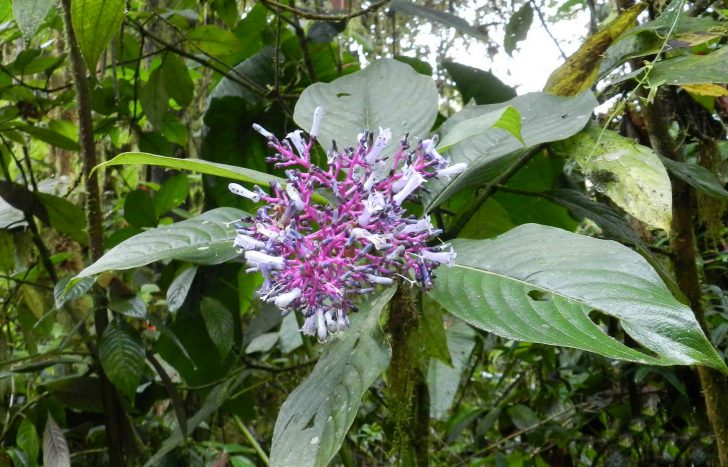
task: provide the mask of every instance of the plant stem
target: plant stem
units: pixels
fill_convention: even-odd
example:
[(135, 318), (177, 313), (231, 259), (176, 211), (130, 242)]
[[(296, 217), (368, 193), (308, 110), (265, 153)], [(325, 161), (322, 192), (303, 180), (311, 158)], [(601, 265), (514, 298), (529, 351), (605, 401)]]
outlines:
[[(704, 315), (700, 278), (697, 262), (699, 258), (693, 225), (695, 214), (693, 191), (689, 185), (679, 179), (672, 177), (673, 203), (673, 210), (671, 246), (674, 254), (672, 257), (677, 281), (682, 291), (688, 299), (697, 320), (705, 333), (710, 335)], [(700, 366), (698, 372), (705, 399), (707, 414), (715, 435), (719, 465), (728, 467), (728, 390), (728, 383), (725, 376), (715, 370)], [(664, 89), (656, 95), (654, 103), (646, 108), (646, 122), (653, 148), (660, 155), (677, 161), (681, 159), (673, 140), (669, 133), (670, 104), (671, 96)]]
[[(78, 111), (79, 129), (79, 138), (86, 195), (86, 210), (90, 257), (92, 261), (98, 260), (103, 254), (103, 234), (100, 190), (97, 175), (91, 170), (98, 164), (93, 134), (93, 125), (90, 96), (85, 66), (73, 27), (71, 16), (71, 0), (62, 0), (63, 18), (66, 34), (66, 41), (70, 58)], [(115, 389), (111, 384), (102, 369), (97, 356), (96, 357), (101, 383), (101, 395), (104, 411), (109, 463), (112, 467), (122, 467), (125, 463), (125, 456), (122, 439), (122, 428), (127, 421), (118, 401)], [(103, 296), (95, 295), (94, 325), (98, 345), (108, 324), (108, 317)]]
[(419, 315), (415, 306), (411, 289), (401, 283), (391, 302), (387, 328), (392, 346), (392, 357), (387, 373), (388, 394), (387, 395), (389, 412), (394, 426), (394, 433), (392, 448), (403, 464), (413, 463), (420, 467), (428, 465), (429, 455), (427, 451), (429, 428), (429, 400), (426, 379), (418, 369), (421, 359), (420, 343), (418, 339)]
[(267, 466), (270, 464), (269, 459), (265, 452), (252, 434), (243, 423), (241, 419), (236, 415), (234, 415), (234, 419), (236, 424), (241, 431), (245, 437), (251, 444), (254, 449), (264, 464)]

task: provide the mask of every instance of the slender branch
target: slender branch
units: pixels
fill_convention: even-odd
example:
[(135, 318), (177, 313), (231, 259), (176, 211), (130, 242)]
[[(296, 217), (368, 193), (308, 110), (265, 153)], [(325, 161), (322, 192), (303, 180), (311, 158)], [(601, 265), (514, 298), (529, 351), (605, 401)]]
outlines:
[(490, 197), (497, 191), (499, 186), (505, 183), (537, 154), (543, 149), (543, 145), (537, 145), (524, 152), (511, 166), (486, 185), (474, 201), (455, 218), (447, 232), (442, 236), (443, 240), (450, 240), (458, 236), (461, 231), (473, 216)]
[(172, 402), (173, 407), (183, 439), (187, 440), (188, 430), (187, 415), (182, 401), (171, 379), (163, 367), (150, 351), (146, 351), (146, 358), (152, 365), (159, 376)]
[(544, 16), (539, 7), (534, 0), (530, 0), (530, 2), (537, 14), (542, 25), (544, 29), (548, 35), (552, 40), (556, 46), (560, 53), (563, 59), (566, 60), (567, 56), (561, 47), (559, 42), (556, 38), (551, 32), (544, 17)]
[(233, 415), (236, 424), (243, 434), (248, 441), (249, 441), (261, 460), (266, 466), (270, 465), (269, 459), (265, 452), (252, 434), (243, 423), (241, 419), (237, 415)]
[(345, 14), (322, 14), (316, 13), (306, 10), (299, 9), (273, 0), (257, 0), (261, 3), (269, 5), (294, 14), (299, 17), (305, 19), (323, 21), (330, 21), (334, 22), (339, 21), (347, 21), (352, 18), (364, 15), (377, 10), (387, 4), (391, 0), (382, 0), (372, 3), (369, 7), (353, 12), (349, 12)]

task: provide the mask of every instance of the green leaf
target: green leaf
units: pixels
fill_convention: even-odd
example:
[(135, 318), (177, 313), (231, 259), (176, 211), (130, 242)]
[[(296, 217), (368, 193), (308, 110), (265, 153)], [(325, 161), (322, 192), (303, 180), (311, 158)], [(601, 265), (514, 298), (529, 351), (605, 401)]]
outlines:
[(37, 466), (37, 460), (40, 448), (40, 441), (34, 424), (28, 418), (23, 418), (18, 429), (16, 437), (16, 445), (26, 454), (30, 466)]
[(218, 264), (236, 257), (237, 253), (233, 247), (235, 228), (229, 224), (246, 215), (243, 211), (231, 208), (218, 208), (202, 214), (198, 217), (173, 224), (148, 230), (124, 241), (109, 251), (100, 259), (80, 272), (74, 279), (75, 280), (109, 270), (122, 270), (142, 266), (162, 259), (174, 259), (201, 264)]
[(572, 97), (551, 96), (544, 93), (529, 93), (501, 104), (466, 107), (447, 120), (439, 130), (443, 139), (461, 122), (474, 118), (511, 106), (515, 108), (522, 117), (520, 132), (526, 147), (508, 132), (499, 128), (491, 128), (480, 135), (466, 140), (448, 150), (446, 155), (450, 157), (453, 164), (463, 162), (468, 163), (468, 169), (463, 173), (448, 180), (433, 180), (428, 183), (429, 194), (423, 196), (425, 209), (429, 210), (445, 201), (458, 192), (474, 186), (481, 186), (500, 174), (528, 149), (543, 143), (564, 139), (580, 131), (586, 124), (597, 102), (591, 91)]
[(142, 319), (147, 319), (147, 307), (145, 302), (140, 296), (136, 295), (127, 296), (123, 295), (113, 295), (113, 287), (109, 291), (109, 302), (108, 306), (111, 310), (131, 318)]
[(512, 56), (513, 51), (516, 49), (517, 43), (525, 40), (533, 21), (533, 9), (530, 3), (524, 3), (511, 17), (506, 25), (505, 29), (504, 48), (507, 54)]
[(13, 127), (30, 135), (44, 142), (60, 148), (74, 151), (78, 151), (80, 147), (77, 142), (53, 130), (28, 124), (17, 123), (13, 125)]
[(124, 17), (126, 5), (125, 0), (71, 0), (71, 18), (77, 41), (85, 60), (92, 73), (96, 72), (96, 66), (101, 55), (119, 29)]
[(165, 56), (162, 68), (162, 78), (166, 93), (177, 102), (180, 106), (185, 107), (191, 103), (193, 96), (194, 88), (194, 84), (190, 76), (189, 71), (184, 61), (175, 54), (170, 53)]
[(587, 39), (577, 51), (568, 58), (564, 64), (552, 72), (545, 87), (545, 91), (551, 94), (564, 96), (575, 95), (590, 89), (597, 79), (601, 63), (606, 49), (626, 31), (634, 22), (637, 17), (645, 8), (647, 4), (640, 3), (624, 11), (615, 19), (598, 32)]
[(522, 404), (518, 404), (507, 409), (507, 412), (516, 428), (520, 430), (526, 430), (537, 425), (540, 421), (537, 415), (528, 407)]
[(166, 296), (167, 305), (170, 312), (173, 313), (180, 309), (186, 298), (193, 282), (197, 272), (197, 266), (190, 266), (192, 267), (187, 267), (177, 275), (168, 288)]
[(728, 201), (728, 192), (714, 174), (704, 167), (696, 164), (690, 164), (671, 160), (667, 158), (661, 157), (660, 159), (664, 165), (673, 175), (687, 183), (696, 189), (710, 196), (726, 201)]
[(399, 13), (412, 16), (418, 16), (443, 25), (454, 28), (459, 31), (479, 39), (484, 39), (484, 34), (475, 27), (470, 25), (467, 21), (455, 15), (429, 7), (418, 5), (417, 3), (405, 0), (392, 0), (389, 4), (390, 9)]
[(95, 278), (89, 277), (80, 280), (69, 286), (69, 283), (73, 276), (67, 276), (57, 282), (54, 288), (55, 309), (60, 309), (66, 303), (79, 298), (89, 291), (95, 282)]
[[(323, 107), (324, 113), (319, 132), (319, 141), (328, 151), (332, 146), (332, 140), (336, 140), (340, 146), (356, 144), (358, 134), (366, 129), (390, 128), (395, 141), (408, 132), (412, 137), (423, 137), (427, 135), (435, 121), (438, 109), (438, 95), (436, 87), (431, 78), (421, 75), (405, 64), (393, 59), (381, 59), (372, 63), (363, 70), (337, 79), (330, 83), (316, 83), (305, 89), (295, 107), (294, 120), (302, 128), (310, 130), (315, 108), (319, 106)], [(396, 144), (390, 143), (389, 148), (393, 151)]]
[(455, 83), (463, 98), (463, 103), (466, 104), (473, 100), (479, 105), (494, 104), (504, 102), (516, 97), (516, 93), (514, 89), (504, 83), (490, 72), (453, 62), (445, 62), (444, 67), (452, 79)]
[(163, 125), (164, 116), (169, 106), (169, 96), (167, 93), (167, 89), (161, 67), (157, 67), (150, 75), (148, 79), (141, 89), (139, 95), (140, 102), (147, 118), (157, 130), (161, 129)]
[(158, 217), (177, 207), (184, 202), (189, 192), (189, 183), (187, 175), (183, 174), (177, 174), (164, 181), (154, 198), (154, 208)]
[[(452, 268), (440, 267), (432, 296), (454, 315), (476, 327), (510, 339), (583, 349), (611, 358), (658, 365), (701, 364), (728, 372), (723, 360), (703, 334), (690, 308), (675, 300), (657, 274), (641, 256), (616, 242), (596, 239), (545, 226), (526, 224), (492, 240), (454, 240), (453, 245), (458, 254)], [(619, 319), (624, 330), (647, 351), (629, 348), (606, 334), (589, 316), (594, 310)]]
[(98, 165), (93, 169), (96, 170), (109, 166), (133, 164), (140, 165), (152, 165), (182, 170), (186, 170), (252, 183), (256, 183), (267, 186), (270, 181), (276, 180), (285, 185), (285, 180), (269, 174), (231, 165), (221, 164), (199, 159), (184, 159), (162, 156), (140, 152), (126, 152), (119, 155), (110, 160)]
[[(664, 84), (671, 85), (682, 85), (712, 83), (728, 83), (728, 47), (722, 47), (706, 55), (692, 54), (688, 53), (660, 61), (650, 65), (651, 70), (649, 76), (648, 83), (653, 86)], [(643, 75), (649, 67), (644, 67), (619, 79), (615, 84), (625, 80)]]
[(49, 225), (60, 233), (67, 235), (80, 244), (85, 246), (88, 241), (86, 230), (86, 215), (82, 208), (75, 204), (63, 198), (48, 193), (36, 192), (35, 195), (47, 212)]
[(138, 228), (153, 227), (157, 225), (158, 219), (155, 209), (155, 204), (150, 195), (144, 190), (137, 189), (128, 193), (124, 201), (124, 219), (131, 225)]
[(325, 353), (320, 358), (308, 378), (291, 393), (282, 406), (275, 424), (270, 457), (271, 466), (327, 466), (338, 451), (357, 413), (363, 394), (386, 368), (390, 358), (390, 352), (379, 324), (380, 313), (395, 292), (393, 287), (384, 291), (353, 317), (352, 327), (325, 346)]
[(117, 389), (129, 399), (133, 400), (135, 394), (143, 373), (145, 365), (145, 351), (143, 343), (136, 330), (123, 320), (113, 320), (105, 330), (99, 345), (99, 356), (104, 372)]
[(71, 467), (70, 452), (66, 440), (61, 429), (49, 412), (43, 436), (43, 462), (46, 467)]
[(430, 416), (437, 419), (444, 419), (454, 400), (470, 355), (475, 345), (475, 331), (467, 324), (460, 320), (447, 329), (447, 344), (453, 366), (449, 366), (438, 360), (430, 360), (427, 377), (430, 399)]
[(34, 36), (41, 24), (55, 4), (55, 0), (13, 0), (13, 16), (26, 42), (29, 43)]
[(507, 106), (500, 109), (465, 120), (463, 120), (452, 126), (442, 139), (438, 146), (438, 151), (446, 151), (451, 147), (466, 139), (483, 134), (485, 131), (491, 128), (500, 128), (506, 130), (525, 145), (520, 133), (521, 127), (521, 117), (517, 109), (511, 106)]
[(232, 314), (221, 302), (209, 297), (204, 297), (200, 305), (200, 309), (209, 335), (216, 347), (222, 360), (226, 357), (232, 347), (234, 338), (234, 322)]
[(672, 217), (672, 192), (669, 177), (660, 159), (652, 150), (614, 132), (591, 125), (583, 131), (566, 140), (555, 143), (551, 147), (554, 152), (573, 159), (586, 174), (597, 190), (605, 194), (628, 213), (650, 226), (669, 231)]
[(303, 345), (303, 338), (294, 313), (290, 313), (285, 316), (281, 323), (280, 331), (278, 336), (281, 352), (285, 354), (289, 353)]
[(187, 38), (197, 47), (208, 54), (216, 56), (224, 55), (234, 53), (241, 50), (241, 43), (235, 35), (231, 31), (212, 25), (202, 25), (197, 27), (187, 34)]

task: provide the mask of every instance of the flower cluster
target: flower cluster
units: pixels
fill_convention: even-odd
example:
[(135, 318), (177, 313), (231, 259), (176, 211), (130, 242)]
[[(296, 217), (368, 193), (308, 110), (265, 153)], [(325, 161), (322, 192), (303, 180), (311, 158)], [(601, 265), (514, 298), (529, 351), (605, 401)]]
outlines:
[[(441, 232), (430, 223), (429, 215), (419, 220), (408, 214), (402, 206), (405, 200), (414, 195), (426, 180), (433, 177), (446, 177), (462, 172), (466, 164), (451, 164), (436, 151), (437, 138), (418, 141), (412, 148), (405, 136), (392, 156), (384, 155), (392, 133), (381, 127), (376, 138), (370, 130), (360, 134), (357, 146), (338, 149), (335, 142), (327, 155), (328, 167), (325, 171), (311, 162), (311, 152), (316, 140), (323, 112), (316, 108), (310, 138), (306, 140), (299, 129), (280, 140), (257, 124), (253, 128), (264, 136), (276, 153), (266, 161), (286, 171), (287, 183), (271, 182), (269, 194), (259, 187), (249, 190), (234, 182), (228, 187), (233, 193), (263, 204), (254, 217), (243, 218), (237, 225), (237, 234), (234, 245), (242, 250), (250, 272), (261, 271), (265, 281), (258, 292), (262, 299), (274, 303), (286, 313), (296, 310), (305, 315), (304, 334), (315, 335), (323, 342), (329, 334), (346, 329), (349, 323), (346, 311), (357, 311), (352, 300), (355, 296), (372, 292), (376, 286), (392, 284), (396, 276), (418, 283), (425, 289), (432, 288), (433, 269), (442, 264), (449, 264), (456, 254), (448, 245), (428, 246), (428, 242)], [(331, 199), (330, 204), (318, 205), (313, 200), (315, 191)]]

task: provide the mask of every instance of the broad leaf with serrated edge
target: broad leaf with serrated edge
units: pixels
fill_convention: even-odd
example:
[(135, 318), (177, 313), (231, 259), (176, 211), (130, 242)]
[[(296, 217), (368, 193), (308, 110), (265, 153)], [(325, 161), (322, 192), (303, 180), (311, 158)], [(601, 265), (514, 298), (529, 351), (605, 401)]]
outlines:
[[(491, 240), (454, 240), (453, 245), (458, 254), (452, 268), (440, 267), (432, 296), (453, 314), (476, 327), (507, 338), (586, 350), (611, 358), (658, 365), (706, 365), (728, 373), (728, 368), (702, 332), (690, 308), (675, 299), (654, 270), (641, 256), (618, 243), (582, 236), (558, 229), (527, 223)], [(589, 316), (593, 310), (619, 319), (624, 330), (648, 351), (630, 348), (607, 335)]]
[(363, 393), (387, 367), (390, 357), (390, 352), (379, 325), (379, 315), (392, 296), (395, 288), (391, 287), (369, 301), (353, 319), (352, 326), (329, 344), (308, 378), (290, 394), (280, 410), (274, 429), (270, 460), (272, 466), (326, 466), (338, 451), (357, 413)]
[(121, 320), (114, 320), (109, 324), (104, 333), (99, 346), (99, 357), (104, 371), (108, 378), (120, 392), (129, 398), (133, 398), (143, 373), (145, 363), (145, 350), (141, 338), (133, 327)]
[(572, 97), (553, 96), (542, 93), (529, 93), (500, 104), (467, 107), (454, 115), (443, 124), (439, 131), (440, 135), (443, 139), (461, 122), (510, 106), (514, 107), (522, 117), (520, 132), (525, 145), (511, 135), (508, 131), (498, 128), (491, 128), (479, 135), (464, 140), (444, 153), (450, 157), (452, 164), (463, 162), (468, 163), (468, 169), (463, 173), (448, 180), (431, 180), (428, 184), (429, 194), (423, 195), (425, 208), (429, 210), (445, 201), (459, 191), (486, 183), (500, 174), (524, 152), (533, 147), (543, 143), (560, 140), (573, 135), (582, 129), (587, 123), (590, 115), (597, 102), (592, 92), (586, 92), (578, 96)]
[(71, 0), (71, 16), (73, 27), (79, 47), (90, 70), (94, 73), (99, 58), (111, 40), (117, 33), (123, 20), (126, 4), (125, 0)]
[(151, 229), (127, 239), (109, 251), (100, 259), (80, 272), (73, 280), (111, 270), (123, 270), (141, 266), (163, 259), (174, 259), (208, 265), (221, 263), (238, 256), (232, 244), (235, 237), (235, 229), (230, 223), (236, 221), (246, 214), (242, 211), (232, 208), (218, 208), (204, 213), (198, 217), (169, 225)]
[[(438, 92), (432, 79), (418, 73), (408, 65), (392, 59), (381, 59), (372, 63), (363, 70), (337, 79), (330, 83), (317, 83), (306, 88), (297, 102), (294, 113), (294, 120), (302, 128), (310, 131), (315, 108), (321, 106), (324, 111), (318, 139), (327, 150), (332, 147), (332, 139), (340, 145), (356, 144), (358, 134), (367, 129), (390, 128), (394, 141), (398, 141), (406, 132), (415, 137), (423, 137), (427, 135), (435, 121), (438, 109)], [(390, 143), (389, 148), (395, 148), (396, 144)]]

